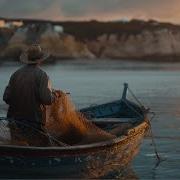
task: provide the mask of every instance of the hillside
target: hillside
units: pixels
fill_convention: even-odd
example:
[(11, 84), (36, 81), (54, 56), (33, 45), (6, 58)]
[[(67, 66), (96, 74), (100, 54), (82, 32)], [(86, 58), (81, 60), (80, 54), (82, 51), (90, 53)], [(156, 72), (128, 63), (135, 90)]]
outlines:
[[(96, 21), (74, 22), (68, 22), (46, 21), (30, 19), (8, 19), (0, 18), (4, 25), (0, 27), (0, 59), (18, 60), (21, 52), (33, 43), (40, 43), (43, 48), (47, 49), (51, 54), (51, 60), (58, 59), (74, 59), (81, 58), (90, 59), (94, 58), (123, 59), (131, 59), (158, 61), (179, 61), (180, 51), (180, 26), (167, 23), (162, 23), (151, 20), (149, 21), (133, 20), (126, 22), (122, 21), (116, 22), (100, 22)], [(17, 26), (17, 22), (21, 22), (22, 26)]]

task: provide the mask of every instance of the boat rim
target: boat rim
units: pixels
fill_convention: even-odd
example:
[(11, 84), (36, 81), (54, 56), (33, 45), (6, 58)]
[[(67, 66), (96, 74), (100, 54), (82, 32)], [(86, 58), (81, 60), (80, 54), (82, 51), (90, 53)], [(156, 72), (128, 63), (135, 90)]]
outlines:
[[(124, 141), (125, 140), (129, 137), (128, 133), (127, 135), (123, 135), (115, 138), (111, 140), (108, 140), (100, 142), (88, 144), (78, 145), (71, 145), (63, 147), (61, 146), (52, 146), (48, 147), (42, 146), (44, 147), (31, 146), (27, 146), (11, 145), (0, 145), (0, 149), (6, 148), (10, 149), (33, 150), (31, 151), (36, 150), (44, 151), (47, 150), (63, 150), (61, 151), (68, 150), (72, 151), (75, 150), (81, 150), (91, 148), (106, 147), (111, 146)], [(131, 128), (128, 130), (132, 130), (138, 127), (145, 125), (147, 123), (146, 121), (142, 121), (142, 122), (138, 124), (132, 128)]]

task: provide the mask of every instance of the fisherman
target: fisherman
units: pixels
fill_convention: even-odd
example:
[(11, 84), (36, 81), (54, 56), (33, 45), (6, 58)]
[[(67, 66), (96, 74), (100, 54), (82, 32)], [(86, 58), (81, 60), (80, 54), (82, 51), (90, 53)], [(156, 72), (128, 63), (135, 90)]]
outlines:
[(48, 76), (40, 67), (41, 63), (47, 58), (49, 54), (41, 49), (40, 45), (34, 44), (29, 47), (26, 51), (21, 54), (20, 59), (25, 65), (12, 74), (11, 79), (10, 77), (9, 83), (4, 92), (3, 99), (9, 106), (7, 117), (10, 121), (9, 125), (11, 132), (11, 139), (17, 140), (25, 142), (29, 145), (34, 146), (49, 146), (50, 144), (49, 138), (45, 130), (45, 124), (43, 116), (43, 107), (46, 105), (51, 105), (55, 101), (56, 97), (56, 93), (52, 90), (50, 81)]

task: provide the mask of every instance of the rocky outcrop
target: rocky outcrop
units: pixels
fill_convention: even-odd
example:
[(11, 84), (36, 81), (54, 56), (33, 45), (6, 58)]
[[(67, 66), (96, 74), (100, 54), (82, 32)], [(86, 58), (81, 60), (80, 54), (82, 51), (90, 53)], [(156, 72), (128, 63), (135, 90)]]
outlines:
[(23, 26), (18, 29), (16, 29), (12, 36), (7, 40), (6, 47), (4, 44), (4, 50), (0, 52), (0, 56), (4, 58), (13, 59), (17, 60), (22, 52), (23, 50), (27, 49), (28, 45), (32, 44), (33, 43), (40, 43), (42, 47), (42, 48), (46, 49), (50, 53), (52, 57), (56, 59), (73, 58), (86, 58), (90, 59), (95, 57), (88, 49), (86, 44), (81, 41), (76, 40), (73, 36), (62, 32), (62, 28), (59, 32), (59, 28), (57, 31), (57, 26), (55, 26), (55, 27), (48, 23), (49, 24), (29, 24), (25, 26)]
[(105, 34), (101, 36), (96, 40), (87, 42), (88, 47), (97, 57), (102, 58), (117, 58), (136, 59), (140, 59), (155, 58), (162, 58), (166, 57), (173, 58), (180, 57), (180, 31), (178, 32), (174, 32), (170, 30), (166, 29), (160, 29), (162, 30), (150, 31), (146, 30), (139, 34), (134, 34), (126, 35), (126, 34), (119, 36), (115, 34), (113, 34), (109, 35)]
[[(14, 29), (0, 28), (0, 57), (14, 59), (18, 59), (23, 50), (33, 43), (40, 43), (43, 48), (48, 50), (53, 59), (64, 59), (68, 58), (75, 59), (79, 58), (90, 59), (95, 58), (124, 59), (157, 60), (180, 61), (180, 27), (169, 24), (162, 24), (153, 21), (149, 22), (137, 21), (133, 21), (124, 24), (120, 23), (110, 23), (110, 24), (94, 22), (86, 23), (69, 23), (62, 23), (62, 28), (61, 25), (46, 23), (31, 23), (25, 24), (21, 27)], [(91, 32), (87, 26), (87, 24), (90, 28)]]
[(40, 43), (43, 48), (47, 49), (52, 56), (58, 58), (92, 58), (96, 57), (88, 50), (87, 45), (82, 42), (77, 41), (73, 36), (66, 34), (60, 33), (60, 34), (54, 31), (52, 26), (49, 26), (46, 30), (40, 37)]

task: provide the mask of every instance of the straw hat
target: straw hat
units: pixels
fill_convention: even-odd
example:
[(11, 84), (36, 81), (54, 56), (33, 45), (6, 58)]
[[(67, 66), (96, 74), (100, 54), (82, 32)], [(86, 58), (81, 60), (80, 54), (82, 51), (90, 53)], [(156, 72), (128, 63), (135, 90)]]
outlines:
[(42, 62), (49, 57), (49, 53), (44, 51), (44, 50), (41, 49), (40, 45), (36, 44), (34, 44), (30, 46), (27, 50), (22, 53), (20, 57), (20, 61), (27, 64), (36, 64)]

